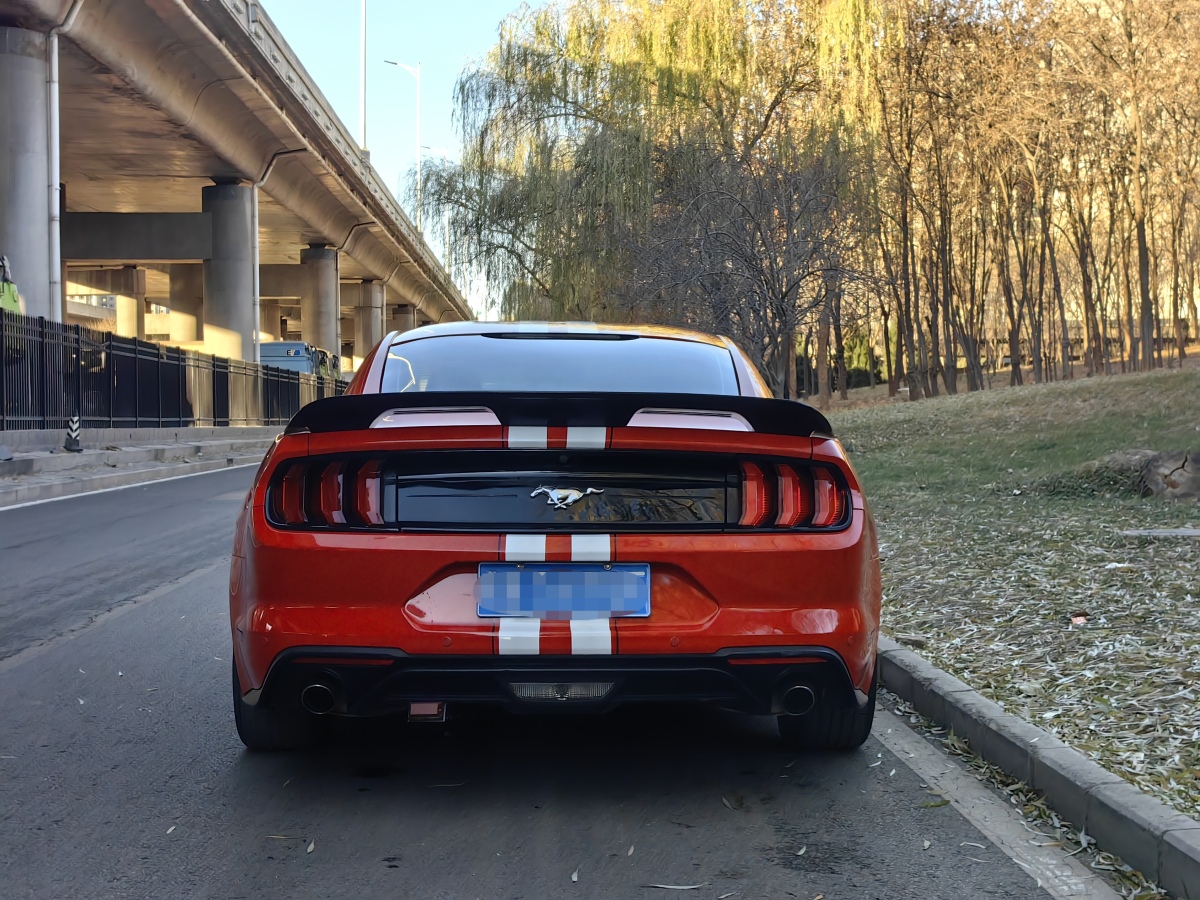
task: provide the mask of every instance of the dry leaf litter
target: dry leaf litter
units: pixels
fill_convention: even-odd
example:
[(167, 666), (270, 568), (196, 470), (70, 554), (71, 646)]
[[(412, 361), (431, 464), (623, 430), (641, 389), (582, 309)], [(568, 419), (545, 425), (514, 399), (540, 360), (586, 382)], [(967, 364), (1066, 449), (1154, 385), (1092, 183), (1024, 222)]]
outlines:
[(884, 583), (883, 629), (1005, 708), (1053, 734), (1184, 814), (1200, 815), (1200, 539), (1127, 536), (1120, 531), (1200, 525), (1200, 507), (1139, 496), (1134, 488), (1082, 464), (1126, 447), (1200, 448), (1200, 371), (1090, 379), (1002, 390), (846, 412), (832, 421), (862, 479), (878, 525)]
[[(999, 791), (1026, 821), (1031, 844), (1060, 848), (1065, 855), (1071, 856), (1103, 877), (1120, 896), (1133, 900), (1171, 900), (1168, 894), (1113, 854), (1099, 850), (1092, 838), (1061, 818), (1047, 806), (1043, 797), (1027, 785), (985, 761), (971, 750), (966, 741), (947, 728), (939, 726), (917, 713), (911, 705), (887, 691), (880, 691), (881, 702), (941, 745), (944, 751), (960, 760), (975, 777)], [(934, 804), (919, 804), (923, 807), (948, 805), (949, 801), (943, 800)], [(982, 844), (963, 842), (982, 849)]]

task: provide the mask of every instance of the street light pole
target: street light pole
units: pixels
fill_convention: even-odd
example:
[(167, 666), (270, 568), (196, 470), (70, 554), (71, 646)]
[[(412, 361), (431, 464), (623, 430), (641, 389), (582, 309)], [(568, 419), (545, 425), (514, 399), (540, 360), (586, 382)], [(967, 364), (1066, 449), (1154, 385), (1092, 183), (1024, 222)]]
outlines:
[(367, 139), (367, 55), (366, 51), (367, 37), (366, 17), (367, 13), (367, 0), (361, 0), (360, 29), (360, 149), (365, 151)]
[(416, 200), (417, 230), (422, 233), (422, 212), (421, 208), (422, 192), (422, 154), (421, 131), (421, 66), (419, 62), (415, 67), (391, 60), (385, 60), (385, 63), (399, 67), (414, 77), (416, 81), (416, 142), (417, 164)]

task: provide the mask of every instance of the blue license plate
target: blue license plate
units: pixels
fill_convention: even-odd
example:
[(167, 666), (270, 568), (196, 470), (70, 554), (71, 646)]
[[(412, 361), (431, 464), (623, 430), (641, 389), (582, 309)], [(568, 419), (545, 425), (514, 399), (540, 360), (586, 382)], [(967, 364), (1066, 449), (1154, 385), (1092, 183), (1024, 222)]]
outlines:
[(486, 563), (479, 566), (479, 590), (478, 615), (482, 617), (513, 616), (546, 619), (598, 619), (618, 617), (645, 617), (650, 615), (650, 573), (648, 564)]

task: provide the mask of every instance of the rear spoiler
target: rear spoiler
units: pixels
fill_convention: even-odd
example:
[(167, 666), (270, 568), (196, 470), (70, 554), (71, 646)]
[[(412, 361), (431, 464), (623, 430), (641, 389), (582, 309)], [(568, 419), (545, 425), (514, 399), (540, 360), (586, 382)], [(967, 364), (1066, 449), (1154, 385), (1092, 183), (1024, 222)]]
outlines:
[(592, 427), (625, 427), (638, 412), (653, 411), (728, 413), (742, 418), (757, 433), (799, 437), (832, 436), (831, 424), (817, 409), (795, 401), (735, 396), (657, 393), (548, 393), (418, 392), (351, 395), (316, 400), (303, 407), (291, 420), (284, 433), (320, 433), (365, 430), (391, 410), (446, 409), (489, 409), (503, 426)]

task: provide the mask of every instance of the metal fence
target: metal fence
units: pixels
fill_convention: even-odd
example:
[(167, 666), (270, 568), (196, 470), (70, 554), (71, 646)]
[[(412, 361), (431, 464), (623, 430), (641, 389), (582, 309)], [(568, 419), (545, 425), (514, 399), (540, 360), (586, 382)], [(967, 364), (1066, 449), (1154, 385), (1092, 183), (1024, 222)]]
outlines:
[(146, 342), (142, 340), (0, 311), (0, 430), (65, 428), (71, 416), (79, 414), (83, 427), (169, 427), (285, 424), (306, 402), (343, 393), (346, 382)]

